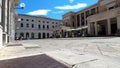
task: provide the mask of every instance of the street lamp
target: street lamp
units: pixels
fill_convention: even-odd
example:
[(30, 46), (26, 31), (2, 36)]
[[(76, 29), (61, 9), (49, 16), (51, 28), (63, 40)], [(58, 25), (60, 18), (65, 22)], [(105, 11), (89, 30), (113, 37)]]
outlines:
[(15, 9), (24, 9), (25, 8), (25, 4), (23, 3), (21, 3), (18, 8), (17, 6)]
[(25, 8), (25, 4), (23, 3), (21, 3), (20, 6), (23, 10)]

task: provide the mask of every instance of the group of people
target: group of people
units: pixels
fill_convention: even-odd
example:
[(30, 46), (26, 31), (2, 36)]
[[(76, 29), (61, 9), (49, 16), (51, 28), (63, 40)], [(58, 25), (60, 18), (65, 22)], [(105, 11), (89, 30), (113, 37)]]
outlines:
[(20, 37), (16, 37), (16, 40), (23, 40), (23, 36), (18, 36)]

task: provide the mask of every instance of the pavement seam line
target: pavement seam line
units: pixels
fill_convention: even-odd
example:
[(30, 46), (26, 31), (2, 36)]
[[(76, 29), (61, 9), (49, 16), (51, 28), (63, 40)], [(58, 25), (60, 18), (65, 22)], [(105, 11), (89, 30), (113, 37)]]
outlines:
[(101, 55), (103, 55), (103, 54), (99, 46), (100, 45), (96, 45)]
[(91, 62), (99, 60), (97, 59), (93, 59), (91, 60), (79, 63), (73, 64), (71, 68), (73, 68), (75, 65), (80, 64)]

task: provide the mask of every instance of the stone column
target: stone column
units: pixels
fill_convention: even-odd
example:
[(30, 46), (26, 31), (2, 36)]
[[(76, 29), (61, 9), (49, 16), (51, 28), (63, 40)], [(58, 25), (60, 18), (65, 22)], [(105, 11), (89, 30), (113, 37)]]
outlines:
[(120, 16), (118, 16), (117, 19), (117, 26), (119, 30), (120, 28)]
[(89, 21), (88, 26), (88, 34), (91, 35), (91, 24), (90, 26), (91, 23)]
[(117, 17), (117, 22), (118, 34), (120, 37), (120, 16)]
[(108, 32), (107, 31), (108, 35), (111, 35), (111, 26), (110, 19), (107, 19), (107, 26), (108, 26), (107, 30)]
[(98, 36), (98, 30), (97, 23), (96, 21), (94, 25), (95, 29), (95, 36)]
[(1, 25), (0, 26), (0, 46), (4, 45), (3, 44), (3, 29)]
[(68, 38), (68, 32), (66, 32), (66, 38)]
[(81, 28), (81, 14), (79, 14), (80, 22), (79, 23)]

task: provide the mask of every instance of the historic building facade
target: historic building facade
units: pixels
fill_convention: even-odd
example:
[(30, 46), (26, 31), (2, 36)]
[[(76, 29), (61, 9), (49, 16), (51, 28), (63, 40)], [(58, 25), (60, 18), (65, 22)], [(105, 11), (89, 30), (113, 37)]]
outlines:
[(14, 36), (13, 37), (14, 32), (13, 34), (14, 31), (13, 26), (14, 28), (15, 18), (16, 18), (15, 7), (18, 5), (19, 1), (20, 0), (0, 0), (0, 46), (3, 45), (4, 45), (13, 40)]
[(67, 30), (63, 28), (64, 32), (64, 35), (68, 35), (72, 36), (70, 35), (79, 36), (99, 36), (114, 35), (120, 35), (120, 20), (119, 22), (120, 18), (119, 16), (120, 14), (120, 0), (99, 0), (98, 3), (84, 9), (77, 12), (69, 12), (63, 15), (63, 25), (70, 28), (67, 29)]
[(1, 23), (2, 17), (1, 19), (2, 15), (2, 0), (0, 0), (0, 47), (2, 44), (2, 27)]
[(99, 13), (92, 16), (88, 17), (88, 23), (89, 21), (88, 27), (88, 31), (89, 35), (95, 36), (99, 36), (112, 35), (120, 35), (120, 0), (99, 0), (98, 5), (99, 10), (98, 8)]
[(16, 25), (15, 31), (16, 31), (15, 35), (16, 39), (20, 37), (23, 37), (23, 39), (36, 39), (49, 38), (54, 36), (54, 31), (53, 33), (54, 28), (59, 27), (62, 22), (61, 20), (58, 20), (45, 17), (41, 16), (33, 16), (20, 14), (18, 16), (18, 20), (15, 25)]

